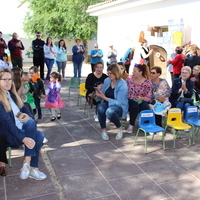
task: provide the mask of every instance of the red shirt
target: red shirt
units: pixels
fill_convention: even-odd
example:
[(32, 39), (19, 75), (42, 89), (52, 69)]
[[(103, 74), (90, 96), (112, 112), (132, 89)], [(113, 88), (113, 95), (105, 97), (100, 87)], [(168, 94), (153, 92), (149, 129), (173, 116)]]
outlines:
[(169, 62), (169, 63), (173, 65), (173, 74), (181, 74), (181, 69), (184, 65), (184, 55), (182, 54), (177, 54), (173, 60)]

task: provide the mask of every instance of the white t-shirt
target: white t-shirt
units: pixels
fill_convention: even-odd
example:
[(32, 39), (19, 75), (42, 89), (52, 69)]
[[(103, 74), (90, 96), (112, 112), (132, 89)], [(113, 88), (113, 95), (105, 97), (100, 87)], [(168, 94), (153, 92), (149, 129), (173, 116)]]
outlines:
[(22, 124), (16, 116), (19, 111), (20, 113), (20, 110), (16, 104), (11, 97), (9, 92), (7, 92), (10, 104), (14, 115), (15, 121), (15, 125), (20, 129), (22, 129), (23, 122)]

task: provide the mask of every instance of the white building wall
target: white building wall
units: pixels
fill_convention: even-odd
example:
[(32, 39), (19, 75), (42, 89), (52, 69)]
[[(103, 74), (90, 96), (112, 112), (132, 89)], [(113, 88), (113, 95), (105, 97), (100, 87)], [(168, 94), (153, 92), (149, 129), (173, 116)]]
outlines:
[[(197, 16), (198, 10), (200, 6), (200, 1), (194, 2), (191, 1), (185, 5), (183, 1), (166, 1), (155, 4), (155, 6), (150, 5), (126, 9), (124, 10), (114, 11), (106, 14), (102, 14), (103, 12), (98, 16), (98, 35), (97, 40), (101, 49), (103, 50), (104, 54), (104, 60), (106, 60), (106, 55), (108, 50), (108, 46), (112, 43), (118, 52), (118, 60), (122, 57), (127, 49), (134, 46), (138, 49), (140, 47), (140, 43), (138, 43), (139, 38), (139, 34), (141, 31), (145, 31), (145, 38), (149, 41), (149, 45), (153, 44), (161, 46), (167, 50), (168, 54), (172, 53), (174, 48), (172, 35), (174, 32), (179, 30), (183, 32), (183, 44), (191, 41), (192, 44), (196, 44), (200, 47), (200, 43), (199, 34), (200, 36), (199, 20)], [(169, 32), (164, 33), (162, 37), (156, 37), (150, 36), (150, 32), (147, 29), (148, 25), (153, 26), (165, 26), (169, 25), (171, 19), (175, 25), (171, 26)], [(133, 63), (138, 61), (139, 57), (140, 56), (136, 56)], [(174, 6), (168, 6), (172, 4), (174, 2)]]

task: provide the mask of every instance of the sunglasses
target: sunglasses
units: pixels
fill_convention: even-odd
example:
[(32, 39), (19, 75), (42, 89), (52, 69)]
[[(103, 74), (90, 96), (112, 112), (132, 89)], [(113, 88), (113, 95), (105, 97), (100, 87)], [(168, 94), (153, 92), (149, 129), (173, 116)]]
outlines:
[(156, 72), (149, 72), (152, 74), (156, 74)]

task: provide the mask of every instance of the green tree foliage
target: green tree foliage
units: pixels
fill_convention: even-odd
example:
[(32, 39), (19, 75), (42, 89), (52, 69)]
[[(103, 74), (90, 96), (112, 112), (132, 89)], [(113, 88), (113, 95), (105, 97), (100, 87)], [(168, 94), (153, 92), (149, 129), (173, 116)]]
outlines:
[(85, 41), (92, 39), (96, 37), (97, 27), (97, 17), (91, 16), (86, 12), (88, 6), (101, 2), (106, 0), (26, 0), (29, 4), (29, 8), (30, 12), (26, 15), (24, 23), (24, 29), (26, 33), (35, 35), (36, 31), (41, 31), (44, 35), (49, 36), (60, 38), (66, 38), (70, 39), (75, 38), (80, 38)]

